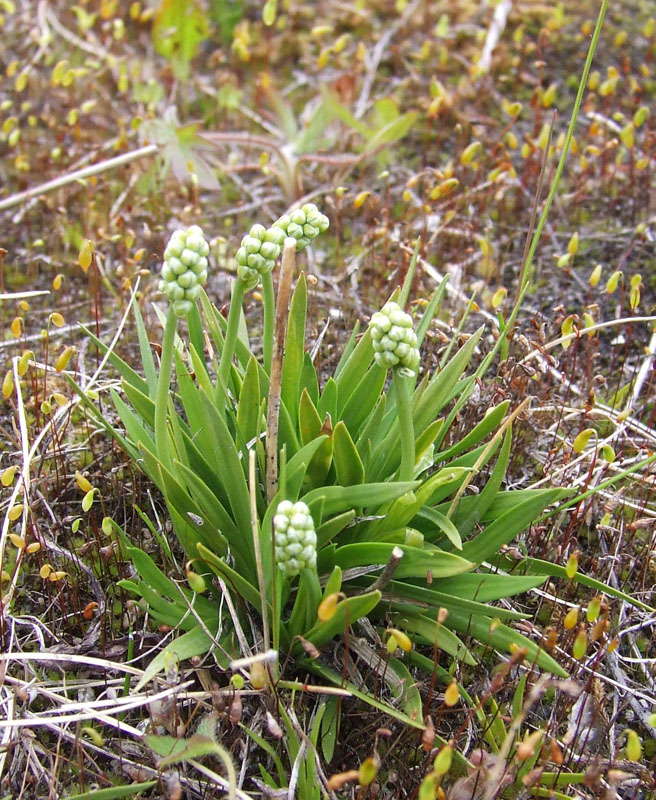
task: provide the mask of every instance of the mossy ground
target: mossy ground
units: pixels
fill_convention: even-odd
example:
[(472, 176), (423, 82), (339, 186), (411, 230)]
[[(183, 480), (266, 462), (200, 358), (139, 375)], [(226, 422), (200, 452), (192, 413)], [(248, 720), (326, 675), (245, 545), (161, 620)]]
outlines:
[[(84, 655), (121, 663), (130, 656), (150, 658), (162, 637), (115, 583), (131, 569), (102, 526), (103, 516), (114, 517), (141, 547), (160, 552), (140, 509), (166, 534), (166, 510), (144, 477), (77, 407), (52, 420), (72, 395), (67, 382), (43, 368), (74, 346), (68, 369), (89, 376), (101, 359), (77, 325), (80, 321), (109, 341), (138, 278), (140, 304), (153, 340), (158, 340), (156, 276), (165, 240), (174, 228), (199, 222), (211, 237), (215, 271), (207, 290), (218, 306), (228, 302), (233, 253), (252, 221), (270, 222), (301, 197), (317, 202), (330, 217), (332, 234), (302, 264), (311, 276), (311, 340), (331, 317), (318, 357), (328, 373), (355, 318), (367, 319), (405, 274), (415, 240), (421, 236), (420, 263), (412, 294), (418, 312), (440, 276), (449, 273), (452, 290), (426, 345), (428, 359), (444, 351), (472, 292), (477, 298), (462, 334), (487, 321), (486, 347), (493, 342), (497, 311), (509, 314), (518, 281), (541, 169), (550, 185), (599, 5), (514, 2), (486, 73), (475, 70), (493, 22), (494, 7), (474, 2), (329, 2), (280, 4), (278, 25), (265, 28), (256, 2), (198, 4), (198, 50), (190, 63), (180, 56), (185, 43), (167, 44), (167, 18), (127, 3), (0, 3), (0, 218), (0, 287), (3, 292), (49, 291), (42, 296), (4, 299), (0, 305), (5, 371), (29, 349), (34, 353), (17, 395), (8, 391), (1, 422), (3, 468), (25, 466), (25, 448), (43, 436), (31, 459), (28, 521), (7, 520), (5, 533), (23, 537), (24, 551), (6, 536), (2, 558), (4, 599), (1, 633), (4, 651), (67, 653), (67, 663), (12, 662), (2, 688), (5, 717), (20, 720), (69, 701), (121, 695), (123, 677), (75, 662)], [(545, 483), (594, 485), (655, 447), (651, 322), (628, 320), (654, 314), (656, 211), (656, 42), (650, 2), (613, 3), (604, 27), (565, 174), (534, 262), (533, 283), (506, 361), (497, 364), (454, 428), (462, 435), (493, 402), (533, 395), (532, 411), (517, 427), (509, 479), (517, 486)], [(654, 617), (610, 599), (608, 640), (619, 637), (614, 654), (593, 643), (587, 661), (570, 658), (575, 629), (564, 629), (563, 616), (573, 605), (585, 608), (595, 593), (555, 579), (541, 595), (522, 598), (517, 606), (533, 615), (527, 630), (537, 636), (551, 626), (560, 636), (555, 653), (594, 699), (592, 723), (603, 735), (565, 753), (567, 768), (586, 771), (586, 783), (560, 792), (570, 797), (653, 797), (654, 735), (644, 721), (656, 697)], [(215, 782), (190, 768), (158, 778), (150, 752), (130, 731), (146, 729), (150, 712), (145, 706), (123, 716), (124, 731), (95, 722), (2, 730), (0, 796), (61, 798), (90, 788), (159, 778), (147, 797), (176, 797), (177, 780), (188, 797), (220, 796)], [(654, 606), (653, 476), (647, 472), (601, 492), (573, 510), (527, 532), (516, 551), (562, 564), (577, 550), (581, 570)], [(376, 751), (382, 767), (372, 787), (344, 786), (338, 797), (412, 798), (432, 762), (418, 734), (361, 704), (344, 705), (342, 733), (326, 775), (356, 768)], [(221, 740), (245, 766), (244, 790), (257, 796), (257, 762), (264, 759), (236, 722), (265, 732), (270, 697), (212, 698), (212, 686), (226, 687), (227, 676), (182, 664), (179, 678), (210, 694), (151, 709), (150, 724), (191, 729), (202, 702), (220, 714)], [(490, 747), (480, 721), (461, 707), (446, 708), (440, 687), (424, 687), (425, 709), (440, 733), (461, 748)], [(152, 142), (160, 152), (9, 205), (12, 195)], [(571, 703), (545, 694), (526, 720), (560, 740), (572, 726)], [(590, 426), (602, 437), (614, 433), (615, 464), (573, 452), (575, 436)], [(499, 656), (482, 652), (482, 669), (455, 668), (470, 695), (485, 695)], [(569, 316), (581, 328), (587, 313), (594, 323), (626, 320), (575, 340), (567, 350), (551, 345)], [(629, 763), (622, 752), (626, 727), (635, 728), (645, 743), (641, 762)], [(133, 364), (139, 359), (133, 323), (128, 318), (116, 350)], [(520, 673), (510, 672), (496, 698), (507, 723)], [(114, 414), (106, 391), (117, 376), (105, 369), (98, 379), (103, 413)], [(376, 672), (357, 660), (351, 666), (371, 691), (376, 691)], [(314, 701), (285, 698), (305, 726)], [(326, 116), (317, 136), (301, 137), (323, 102)], [(88, 239), (96, 256), (85, 273), (78, 257)], [(98, 489), (90, 510), (81, 509), (87, 486), (76, 472)], [(611, 794), (614, 767), (632, 776)], [(257, 327), (260, 299), (252, 293), (247, 310)], [(568, 264), (557, 266), (570, 247), (575, 232), (580, 241)], [(3, 489), (4, 510), (9, 514), (11, 485)], [(606, 283), (617, 270), (622, 273), (612, 293)], [(599, 263), (602, 278), (592, 287), (589, 278)], [(497, 310), (494, 297), (502, 287), (508, 295)], [(334, 664), (346, 663), (344, 649), (335, 650)], [(557, 753), (544, 752), (544, 763), (557, 764)], [(508, 796), (534, 796), (528, 787)]]

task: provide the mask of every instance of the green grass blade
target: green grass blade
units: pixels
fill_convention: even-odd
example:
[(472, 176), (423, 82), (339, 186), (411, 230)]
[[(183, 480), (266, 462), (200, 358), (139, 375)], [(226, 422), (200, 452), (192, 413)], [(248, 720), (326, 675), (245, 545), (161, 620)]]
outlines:
[(396, 578), (425, 578), (429, 570), (432, 574), (434, 579), (454, 576), (473, 569), (473, 563), (453, 554), (436, 550), (426, 550), (419, 548), (385, 542), (360, 542), (339, 547), (334, 554), (335, 563), (343, 569), (379, 564), (384, 566), (388, 562), (394, 549), (400, 547), (404, 554), (394, 574)]
[(143, 782), (129, 785), (109, 787), (101, 789), (96, 789), (73, 795), (69, 795), (67, 800), (117, 800), (137, 794), (148, 791), (158, 784), (159, 780), (151, 780)]
[(556, 502), (569, 494), (569, 490), (553, 489), (544, 494), (526, 500), (504, 514), (485, 528), (485, 530), (463, 546), (462, 556), (477, 564), (488, 560), (520, 533), (534, 523), (546, 506)]

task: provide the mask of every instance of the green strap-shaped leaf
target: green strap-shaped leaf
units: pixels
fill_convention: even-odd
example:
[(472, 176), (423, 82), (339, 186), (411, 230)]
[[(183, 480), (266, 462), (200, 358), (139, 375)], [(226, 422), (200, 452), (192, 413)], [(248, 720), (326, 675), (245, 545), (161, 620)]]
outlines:
[(373, 359), (373, 346), (369, 329), (367, 329), (345, 363), (335, 380), (338, 390), (338, 413), (341, 418), (341, 412), (371, 363)]
[(475, 332), (442, 370), (435, 372), (425, 389), (418, 397), (413, 412), (413, 419), (415, 430), (423, 430), (434, 420), (441, 410), (457, 393), (457, 384), (473, 355), (476, 346), (483, 331), (483, 326)]
[(176, 350), (174, 353), (176, 373), (178, 385), (178, 391), (186, 416), (188, 422), (191, 435), (196, 436), (202, 431), (206, 424), (206, 419), (202, 410), (202, 405), (197, 387), (181, 357), (180, 353)]
[(220, 537), (216, 542), (215, 547), (219, 555), (225, 555), (228, 542), (237, 550), (244, 533), (237, 528), (233, 519), (215, 494), (195, 471), (176, 461), (174, 465), (184, 481), (192, 497), (196, 500), (204, 515), (213, 522), (220, 533)]
[(166, 625), (172, 628), (180, 626), (185, 627), (183, 619), (187, 629), (196, 625), (196, 620), (190, 617), (187, 609), (164, 599), (154, 590), (143, 581), (133, 581), (124, 579), (117, 582), (117, 586), (136, 595), (146, 601), (150, 615), (157, 623)]
[(344, 486), (349, 486), (363, 483), (365, 475), (363, 465), (354, 443), (344, 422), (340, 420), (335, 427), (333, 434), (333, 459), (338, 483)]
[(399, 658), (389, 657), (387, 664), (387, 668), (384, 674), (384, 678), (394, 697), (399, 701), (405, 713), (410, 719), (423, 720), (423, 705), (421, 695), (416, 681), (404, 663)]
[(323, 707), (325, 710), (322, 721), (320, 731), (319, 740), (321, 744), (321, 748), (326, 764), (329, 764), (332, 760), (340, 726), (340, 698), (334, 695), (328, 695), (324, 701)]
[(124, 393), (143, 421), (150, 427), (154, 427), (154, 420), (155, 404), (147, 394), (145, 394), (135, 387), (124, 381), (122, 388)]
[(157, 370), (152, 350), (145, 327), (138, 303), (134, 301), (133, 309), (136, 325), (140, 351), (141, 361), (144, 371), (149, 395), (153, 400), (155, 399), (157, 384)]
[(332, 594), (337, 593), (341, 590), (342, 580), (342, 569), (336, 565), (327, 580), (324, 587), (323, 595), (324, 599)]
[[(171, 511), (175, 511), (185, 526), (184, 534), (189, 528), (195, 532), (193, 546), (198, 539), (205, 542), (209, 547), (221, 542), (223, 538), (214, 521), (207, 516), (204, 511), (170, 471), (166, 469), (153, 453), (140, 446), (139, 450), (146, 467), (147, 472), (162, 492)], [(242, 551), (235, 554), (243, 559), (248, 557)], [(181, 544), (186, 550), (185, 542), (181, 540)]]
[(140, 680), (135, 688), (136, 693), (141, 691), (150, 680), (160, 672), (168, 668), (172, 660), (180, 662), (196, 656), (204, 655), (212, 649), (213, 645), (212, 640), (201, 627), (197, 626), (169, 643), (149, 664)]
[(353, 437), (357, 438), (360, 429), (375, 407), (379, 400), (387, 378), (387, 371), (374, 362), (366, 372), (345, 404), (341, 412), (340, 417)]
[(351, 509), (329, 519), (317, 528), (317, 549), (320, 549), (333, 539), (337, 537), (355, 517), (355, 511), (352, 509)]
[(337, 377), (348, 361), (352, 353), (356, 346), (360, 327), (360, 321), (356, 320), (353, 329), (343, 350), (334, 373), (335, 377)]
[(294, 423), (285, 403), (281, 401), (279, 413), (279, 422), (278, 439), (279, 449), (286, 448), (287, 456), (289, 459), (298, 451), (300, 444), (296, 432), (296, 428)]
[[(318, 648), (327, 642), (344, 633), (347, 627), (371, 612), (379, 602), (381, 594), (378, 590), (368, 593), (344, 599), (338, 603), (330, 620), (323, 622), (318, 622), (303, 636)], [(302, 652), (301, 644), (297, 642), (294, 646), (293, 652)]]
[(238, 528), (242, 530), (250, 530), (250, 501), (247, 483), (244, 472), (244, 465), (235, 446), (234, 439), (222, 416), (217, 410), (212, 400), (201, 391), (201, 397), (203, 398), (205, 411), (208, 417), (208, 434), (214, 438), (217, 455), (220, 460), (221, 479), (225, 487), (233, 517)]
[(115, 428), (102, 414), (94, 402), (88, 397), (84, 391), (70, 376), (64, 375), (69, 387), (80, 397), (80, 401), (83, 407), (88, 410), (109, 436), (115, 439), (124, 450), (134, 458), (139, 457), (136, 448), (124, 437)]
[[(415, 459), (416, 463), (420, 462), (424, 455), (432, 446), (445, 421), (441, 418), (432, 422), (416, 439), (415, 451), (416, 455)], [(433, 463), (437, 461), (433, 454)]]
[[(236, 594), (259, 610), (262, 606), (259, 590), (238, 572), (231, 567), (222, 559), (200, 542), (197, 546), (197, 551), (202, 560), (208, 564), (212, 570), (216, 572)], [(271, 614), (271, 608), (269, 605), (269, 614)]]
[(507, 598), (523, 593), (543, 584), (545, 580), (545, 575), (520, 576), (512, 575), (508, 576), (494, 573), (471, 573), (441, 580), (438, 588), (440, 592), (466, 599), (474, 600), (481, 603), (485, 603)]
[(445, 275), (432, 296), (428, 304), (417, 327), (417, 337), (418, 347), (421, 348), (423, 341), (437, 310), (439, 304), (445, 293), (450, 275)]
[[(193, 343), (190, 343), (189, 349), (196, 380), (199, 386), (203, 388), (208, 396), (214, 395), (214, 389), (212, 386), (207, 366), (204, 360), (201, 356), (202, 351), (197, 351)], [(217, 365), (212, 366), (216, 368)]]
[[(526, 618), (528, 616), (507, 608), (489, 606), (484, 603), (461, 597), (454, 592), (453, 594), (447, 593), (442, 590), (445, 580), (441, 580), (435, 583), (435, 588), (416, 585), (413, 581), (390, 581), (384, 591), (384, 597), (392, 601), (407, 600), (427, 605), (437, 613), (437, 609), (444, 607), (469, 614), (475, 614), (503, 619), (517, 620)], [(453, 579), (453, 584), (457, 584), (458, 579)], [(428, 615), (427, 611), (423, 612)]]
[(331, 376), (327, 381), (321, 394), (317, 406), (317, 410), (321, 419), (325, 419), (326, 415), (329, 415), (331, 420), (337, 419), (338, 393), (338, 385)]
[(310, 354), (304, 352), (303, 364), (301, 372), (300, 386), (301, 390), (306, 389), (316, 407), (319, 399), (319, 386), (317, 373)]
[(175, 583), (159, 569), (151, 557), (138, 547), (129, 547), (128, 554), (138, 573), (149, 585), (161, 595), (170, 599), (176, 602), (180, 602), (180, 594)]
[(484, 488), (478, 494), (473, 496), (474, 502), (469, 505), (464, 513), (460, 513), (460, 502), (452, 520), (460, 532), (461, 536), (467, 536), (477, 523), (479, 523), (494, 500), (505, 476), (510, 456), (512, 437), (510, 426), (506, 432), (497, 462)]
[(424, 507), (420, 511), (422, 518), (430, 522), (435, 528), (435, 535), (428, 535), (428, 541), (435, 542), (438, 536), (445, 535), (453, 547), (462, 552), (463, 547), (460, 532), (451, 520), (443, 514), (432, 508), (428, 507)]
[(292, 297), (289, 313), (282, 372), (281, 391), (281, 397), (287, 408), (294, 426), (296, 425), (298, 407), (300, 398), (301, 376), (304, 359), (306, 312), (307, 312), (307, 286), (305, 276), (301, 273)]
[(462, 479), (466, 473), (462, 470), (447, 468), (435, 473), (414, 492), (410, 492), (401, 496), (388, 506), (378, 508), (377, 513), (380, 518), (366, 523), (366, 538), (373, 540), (385, 539), (390, 532), (404, 527), (410, 523), (431, 496), (442, 486), (449, 486), (448, 492), (455, 491), (456, 482)]
[(318, 436), (322, 425), (322, 418), (310, 396), (309, 392), (304, 388), (301, 394), (299, 402), (298, 423), (298, 427), (301, 444), (306, 445)]
[[(131, 367), (112, 350), (109, 354), (108, 358), (109, 362), (119, 373), (122, 379), (134, 387), (147, 396), (149, 391), (147, 382)], [(83, 325), (79, 326), (98, 348), (103, 355), (108, 354), (109, 348), (88, 329)]]
[(459, 441), (446, 450), (436, 455), (436, 462), (448, 461), (461, 453), (477, 445), (490, 434), (497, 431), (508, 410), (510, 404), (509, 401), (504, 401), (486, 413), (482, 420), (465, 436)]
[(334, 485), (322, 487), (308, 492), (302, 499), (307, 505), (314, 506), (323, 503), (323, 516), (332, 516), (349, 509), (376, 507), (393, 500), (406, 492), (415, 489), (418, 485), (418, 481), (411, 482), (379, 483), (364, 484), (347, 487)]
[(138, 457), (138, 452), (137, 445), (141, 444), (147, 449), (153, 453), (155, 446), (154, 439), (152, 435), (152, 429), (147, 429), (142, 418), (135, 413), (122, 399), (113, 389), (110, 393), (111, 398), (128, 435), (130, 441), (123, 440), (127, 445), (126, 449), (136, 460)]
[(327, 420), (324, 428), (322, 424), (322, 420), (307, 390), (303, 389), (299, 404), (299, 432), (302, 444), (307, 447), (314, 441), (320, 443), (311, 457), (307, 461), (303, 485), (306, 490), (323, 485), (332, 463), (333, 453), (333, 444), (332, 431)]
[(477, 663), (475, 658), (458, 637), (443, 624), (439, 624), (434, 620), (417, 613), (407, 612), (394, 612), (389, 615), (392, 624), (402, 630), (417, 634), (423, 638), (427, 643), (472, 666)]
[(539, 668), (561, 677), (568, 677), (568, 673), (543, 649), (530, 639), (509, 627), (501, 623), (490, 624), (491, 620), (474, 615), (465, 615), (453, 610), (448, 616), (448, 624), (463, 634), (469, 634), (485, 645), (511, 653), (517, 647), (524, 647), (527, 651), (527, 661), (536, 664)]
[(462, 551), (463, 557), (479, 564), (492, 558), (499, 550), (532, 524), (543, 510), (547, 506), (561, 499), (569, 494), (568, 490), (552, 489), (546, 493), (528, 499), (518, 505), (487, 526), (484, 530), (473, 539), (465, 544)]
[(430, 571), (434, 579), (452, 576), (467, 572), (474, 567), (473, 563), (453, 554), (438, 550), (429, 550), (386, 542), (361, 542), (337, 548), (334, 557), (335, 563), (344, 569), (379, 564), (386, 565), (395, 549), (400, 548), (404, 554), (397, 567), (394, 574), (396, 578), (425, 578)]
[(382, 146), (388, 145), (405, 137), (414, 125), (418, 115), (418, 111), (411, 111), (402, 115), (387, 124), (373, 135), (368, 141), (364, 151), (366, 153), (372, 153)]
[(150, 780), (143, 782), (130, 784), (130, 785), (108, 787), (101, 789), (95, 789), (73, 795), (69, 795), (68, 800), (116, 800), (145, 792), (157, 785), (159, 780)]
[[(507, 557), (503, 557), (496, 560), (500, 567), (507, 570), (526, 570), (531, 576), (540, 573), (546, 576), (561, 578), (568, 581), (570, 580), (565, 568), (547, 561), (533, 558), (526, 558), (518, 562)], [(629, 604), (654, 614), (655, 609), (632, 596), (618, 590), (606, 583), (577, 572), (572, 580), (584, 586), (591, 588), (600, 593), (607, 594)], [(513, 575), (517, 580), (522, 579)]]
[(324, 459), (323, 450), (329, 437), (321, 435), (311, 441), (297, 452), (290, 460), (287, 465), (286, 474), (286, 482), (284, 495), (279, 498), (280, 500), (285, 499), (291, 500), (295, 502), (299, 496), (306, 481), (309, 465), (313, 465), (315, 458)]
[[(260, 415), (260, 390), (257, 360), (253, 357), (249, 361), (241, 388), (239, 398), (237, 410), (237, 425), (245, 442), (248, 443), (260, 433), (261, 422)], [(246, 452), (243, 457), (247, 457)]]

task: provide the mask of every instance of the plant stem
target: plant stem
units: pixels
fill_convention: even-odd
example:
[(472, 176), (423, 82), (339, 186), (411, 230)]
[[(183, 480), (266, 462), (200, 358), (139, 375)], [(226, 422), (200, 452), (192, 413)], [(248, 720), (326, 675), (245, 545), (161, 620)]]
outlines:
[(288, 309), (292, 280), (295, 267), (296, 239), (287, 238), (284, 243), (281, 269), (276, 306), (275, 326), (272, 359), (267, 406), (266, 461), (267, 497), (269, 504), (276, 495), (278, 479), (278, 427), (281, 391), (282, 365), (288, 317)]
[(263, 358), (264, 368), (267, 374), (270, 374), (272, 361), (274, 331), (275, 309), (275, 299), (272, 272), (264, 274), (262, 283), (263, 297)]
[(410, 399), (406, 380), (399, 372), (398, 368), (394, 368), (392, 374), (392, 381), (395, 393), (398, 414), (401, 443), (401, 462), (399, 474), (399, 481), (413, 481), (415, 462), (415, 440)]
[[(556, 172), (550, 188), (546, 202), (536, 228), (524, 263), (520, 287), (520, 291), (526, 287), (530, 273), (530, 267), (558, 187), (569, 152), (571, 141), (585, 91), (591, 66), (603, 24), (609, 0), (602, 0), (598, 16), (579, 83), (577, 92), (568, 128)], [(516, 301), (515, 308), (522, 302), (519, 296)], [(512, 318), (512, 324), (514, 325), (516, 314)]]
[(167, 314), (163, 336), (159, 375), (158, 379), (155, 404), (155, 441), (158, 458), (165, 467), (169, 468), (172, 462), (168, 442), (166, 424), (173, 356), (174, 343), (177, 326), (177, 318), (171, 306)]
[[(249, 450), (249, 490), (252, 532), (258, 582), (261, 599), (261, 610), (263, 629), (263, 649), (267, 652), (270, 648), (270, 641), (269, 624), (267, 608), (266, 583), (264, 574), (260, 542), (260, 533), (256, 497), (256, 450)], [(272, 624), (276, 625), (275, 618)]]
[(227, 390), (233, 358), (234, 356), (244, 293), (244, 282), (238, 277), (234, 283), (233, 287), (224, 346), (220, 361), (219, 370), (219, 379), (225, 390)]

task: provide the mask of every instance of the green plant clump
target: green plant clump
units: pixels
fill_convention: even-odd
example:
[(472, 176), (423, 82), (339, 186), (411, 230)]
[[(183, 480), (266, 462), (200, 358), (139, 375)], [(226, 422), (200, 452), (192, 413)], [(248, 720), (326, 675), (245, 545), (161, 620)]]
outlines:
[[(124, 397), (113, 391), (113, 400), (126, 432), (115, 430), (96, 412), (109, 431), (158, 486), (166, 502), (177, 539), (187, 558), (188, 587), (172, 581), (145, 551), (125, 543), (139, 577), (120, 584), (145, 601), (154, 620), (185, 632), (149, 665), (144, 681), (163, 668), (171, 652), (181, 658), (213, 651), (222, 667), (238, 656), (221, 594), (229, 592), (239, 613), (259, 616), (252, 648), (292, 655), (300, 666), (338, 684), (341, 678), (317, 657), (317, 650), (366, 616), (382, 633), (391, 626), (396, 640), (429, 646), (472, 665), (478, 662), (476, 648), (464, 645), (463, 633), (487, 646), (509, 652), (521, 648), (531, 662), (560, 676), (566, 673), (538, 643), (517, 632), (512, 623), (524, 615), (490, 603), (542, 584), (545, 575), (510, 575), (494, 569), (502, 548), (531, 525), (546, 508), (567, 494), (560, 488), (510, 491), (502, 487), (511, 452), (511, 414), (508, 401), (493, 406), (460, 441), (448, 436), (455, 417), (468, 398), (481, 371), (467, 377), (466, 370), (481, 339), (482, 328), (433, 369), (420, 369), (421, 346), (445, 289), (444, 283), (436, 290), (417, 325), (405, 310), (416, 257), (403, 288), (396, 290), (362, 335), (354, 329), (333, 374), (322, 383), (306, 346), (307, 282), (302, 272), (295, 280), (295, 254), (327, 228), (328, 219), (309, 203), (267, 228), (257, 224), (244, 239), (227, 321), (200, 287), (207, 251), (199, 228), (172, 235), (163, 267), (163, 289), (171, 300), (158, 369), (136, 304), (135, 310), (143, 363), (143, 377), (111, 353), (122, 376)], [(262, 357), (255, 356), (246, 334), (241, 298), (257, 281), (262, 281), (264, 319)], [(185, 241), (193, 252), (190, 267), (199, 304), (169, 286), (181, 279), (171, 259), (183, 261)], [(423, 725), (412, 691), (401, 716), (412, 725)], [(402, 659), (390, 657), (390, 676), (408, 677)], [(282, 269), (275, 295), (270, 267), (282, 251)], [(485, 469), (489, 477), (475, 494), (466, 492), (468, 484)], [(413, 649), (408, 658), (430, 671), (434, 663)], [(188, 336), (175, 339), (180, 312), (187, 317)], [(178, 387), (170, 391), (173, 369)]]

